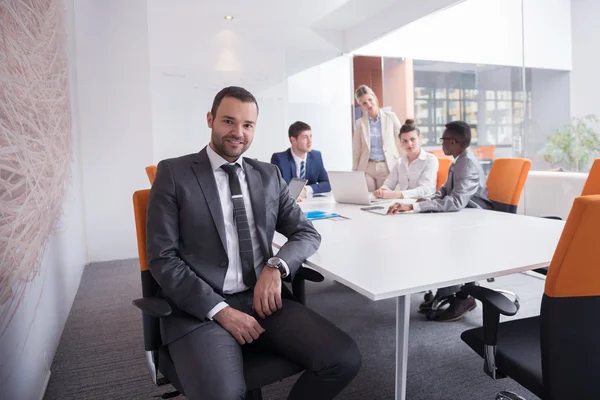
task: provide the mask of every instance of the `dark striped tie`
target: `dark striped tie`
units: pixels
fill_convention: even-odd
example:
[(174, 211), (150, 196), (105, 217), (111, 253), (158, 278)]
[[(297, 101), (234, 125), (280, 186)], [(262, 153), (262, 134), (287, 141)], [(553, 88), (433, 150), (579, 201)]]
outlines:
[(225, 164), (220, 167), (228, 174), (229, 180), (229, 184), (234, 211), (234, 219), (238, 234), (239, 250), (242, 266), (242, 271), (243, 281), (246, 286), (251, 287), (255, 285), (257, 280), (254, 268), (254, 259), (252, 242), (250, 230), (240, 184), (237, 174), (237, 169), (241, 167), (235, 162), (234, 164)]
[(305, 161), (301, 161), (300, 168), (300, 179), (305, 179), (306, 172), (305, 169)]

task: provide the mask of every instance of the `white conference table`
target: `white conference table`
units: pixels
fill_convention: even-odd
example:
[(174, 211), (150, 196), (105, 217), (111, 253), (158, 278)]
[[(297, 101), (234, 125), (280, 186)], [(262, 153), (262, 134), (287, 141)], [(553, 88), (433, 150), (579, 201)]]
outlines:
[[(396, 297), (396, 376), (395, 399), (402, 400), (406, 399), (406, 382), (410, 302), (410, 295), (418, 292), (530, 270), (549, 265), (565, 222), (534, 217), (473, 209), (466, 209), (456, 213), (423, 214), (409, 213), (386, 216), (360, 210), (361, 206), (335, 203), (331, 197), (306, 199), (300, 204), (303, 211), (317, 210), (334, 212), (349, 218), (344, 220), (317, 220), (312, 222), (323, 238), (318, 251), (306, 260), (305, 265), (375, 301)], [(279, 248), (287, 241), (283, 235), (276, 233), (273, 242), (274, 248)]]

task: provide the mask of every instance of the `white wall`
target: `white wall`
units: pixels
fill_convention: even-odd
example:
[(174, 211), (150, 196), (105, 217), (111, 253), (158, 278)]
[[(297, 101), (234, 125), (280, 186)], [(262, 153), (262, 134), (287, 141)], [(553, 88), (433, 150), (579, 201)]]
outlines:
[[(291, 49), (278, 38), (271, 37), (270, 32), (251, 28), (250, 22), (244, 20), (233, 23), (221, 19), (207, 18), (195, 11), (166, 8), (163, 2), (150, 1), (148, 12), (149, 40), (151, 73), (154, 161), (199, 151), (210, 141), (206, 118), (216, 92), (228, 85), (244, 86), (257, 97), (260, 111), (254, 141), (246, 155), (268, 162), (273, 152), (281, 151), (289, 147), (287, 132), (289, 124), (301, 119), (313, 127), (316, 148), (323, 151), (327, 166), (348, 167), (350, 162), (351, 108), (352, 101), (349, 57), (340, 57), (336, 49), (324, 50)], [(318, 65), (306, 70), (306, 65)]]
[(137, 257), (135, 232), (133, 218), (132, 195), (134, 190), (149, 187), (144, 170), (145, 166), (152, 163), (152, 120), (149, 70), (147, 8), (145, 0), (79, 0), (75, 2), (77, 87), (79, 95), (79, 102), (84, 195), (88, 253), (90, 262)]
[(523, 14), (525, 19), (525, 64), (529, 67), (567, 70), (571, 68), (571, 47), (570, 0), (522, 0), (486, 0), (468, 0), (415, 21), (380, 39), (355, 51), (356, 54), (466, 63), (513, 66), (523, 66)]
[[(0, 399), (38, 400), (44, 387), (57, 346), (79, 285), (82, 272), (87, 259), (85, 237), (84, 215), (80, 145), (78, 124), (77, 93), (75, 85), (71, 85), (71, 94), (73, 133), (73, 160), (71, 170), (71, 180), (63, 207), (63, 213), (57, 227), (57, 231), (50, 239), (40, 265), (40, 274), (28, 286), (24, 299), (7, 329), (0, 339)], [(73, 17), (73, 0), (64, 0), (67, 11), (68, 51), (70, 75), (70, 81), (74, 83), (76, 76), (73, 59), (75, 51)]]
[[(572, 0), (573, 49), (573, 69), (571, 73), (571, 116), (583, 116), (589, 114), (596, 114), (600, 119), (600, 80), (598, 76), (600, 69), (600, 57), (597, 52), (600, 44), (600, 4), (597, 0)], [(596, 132), (600, 132), (600, 123), (594, 126)]]
[(353, 127), (351, 114), (353, 103), (351, 66), (353, 62), (351, 56), (345, 55), (337, 58), (292, 76), (288, 80), (288, 88), (289, 98), (286, 126), (298, 120), (303, 121), (311, 125), (313, 136), (313, 147), (322, 152), (325, 166), (328, 170), (350, 170), (352, 166), (352, 133)]
[(180, 9), (168, 7), (162, 1), (149, 1), (148, 6), (148, 40), (151, 74), (154, 163), (166, 158), (197, 152), (210, 141), (210, 133), (206, 121), (206, 113), (210, 110), (214, 96), (225, 86), (233, 85), (245, 87), (255, 95), (259, 104), (259, 115), (254, 142), (246, 155), (268, 162), (272, 153), (285, 145), (286, 135), (284, 120), (287, 96), (286, 55), (285, 45), (275, 38), (271, 38), (268, 31), (249, 27), (252, 21), (227, 21), (222, 18), (205, 18), (200, 10), (186, 7)]

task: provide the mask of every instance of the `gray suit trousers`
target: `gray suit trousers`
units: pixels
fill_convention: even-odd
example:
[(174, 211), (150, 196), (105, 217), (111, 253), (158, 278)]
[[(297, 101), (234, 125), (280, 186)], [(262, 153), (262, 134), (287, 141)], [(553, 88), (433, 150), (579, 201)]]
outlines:
[[(288, 398), (292, 400), (309, 399), (332, 399), (356, 376), (361, 364), (361, 356), (356, 344), (348, 335), (319, 314), (299, 303), (289, 299), (283, 299), (283, 308), (266, 319), (260, 319), (252, 309), (252, 289), (245, 292), (232, 295), (225, 295), (225, 299), (230, 306), (255, 317), (265, 330), (258, 340), (243, 346), (256, 346), (261, 350), (274, 352), (304, 366), (306, 370), (293, 387)], [(179, 378), (187, 398), (192, 400), (233, 399), (244, 399), (246, 388), (244, 380), (242, 346), (225, 330), (215, 321), (211, 321), (168, 345)]]

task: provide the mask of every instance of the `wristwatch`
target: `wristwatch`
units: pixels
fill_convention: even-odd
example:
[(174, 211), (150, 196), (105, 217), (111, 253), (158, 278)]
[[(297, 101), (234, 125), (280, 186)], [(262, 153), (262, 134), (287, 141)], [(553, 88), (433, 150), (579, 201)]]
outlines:
[(281, 277), (284, 278), (287, 276), (287, 272), (285, 268), (282, 260), (278, 257), (271, 257), (267, 262), (267, 266), (269, 267), (278, 269), (281, 274)]

